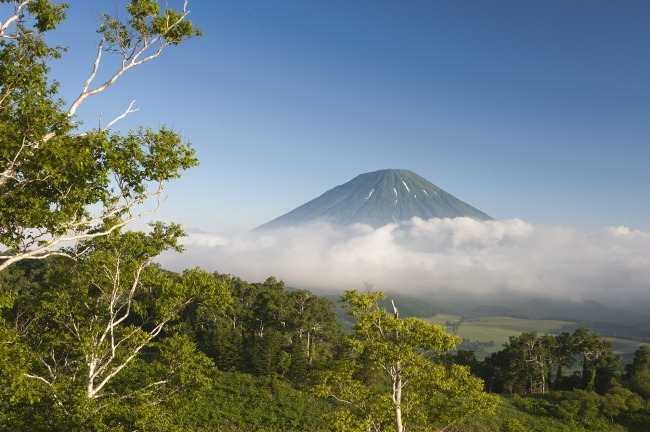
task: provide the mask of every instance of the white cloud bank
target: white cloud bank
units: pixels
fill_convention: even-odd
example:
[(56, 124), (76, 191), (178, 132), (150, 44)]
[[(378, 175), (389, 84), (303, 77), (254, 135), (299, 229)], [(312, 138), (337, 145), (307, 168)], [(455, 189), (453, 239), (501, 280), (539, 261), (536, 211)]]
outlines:
[(477, 221), (469, 218), (413, 220), (374, 229), (366, 225), (343, 227), (317, 223), (295, 228), (243, 233), (229, 239), (207, 234), (194, 234), (183, 240), (187, 250), (183, 255), (167, 254), (160, 258), (163, 266), (175, 270), (199, 266), (207, 270), (233, 274), (250, 281), (262, 281), (272, 274), (291, 286), (340, 292), (345, 289), (359, 288), (363, 281), (372, 281), (379, 290), (430, 294), (436, 297), (550, 297), (573, 299), (613, 300), (619, 303), (638, 300), (650, 301), (650, 233), (631, 230), (625, 227), (610, 227), (594, 232), (559, 226), (534, 226), (518, 219), (499, 221)]

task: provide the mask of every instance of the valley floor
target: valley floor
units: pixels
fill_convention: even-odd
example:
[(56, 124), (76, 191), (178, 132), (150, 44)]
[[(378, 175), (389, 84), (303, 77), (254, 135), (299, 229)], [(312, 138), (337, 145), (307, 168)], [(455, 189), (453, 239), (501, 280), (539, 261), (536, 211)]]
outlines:
[[(486, 348), (487, 354), (501, 350), (504, 343), (508, 342), (508, 338), (522, 333), (535, 331), (539, 334), (547, 333), (552, 334), (557, 334), (561, 332), (563, 327), (574, 324), (566, 321), (550, 320), (524, 319), (497, 316), (493, 317), (474, 318), (462, 321), (455, 332), (459, 336), (473, 341), (484, 342), (494, 341), (496, 345)], [(634, 352), (642, 345), (648, 345), (647, 343), (620, 338), (602, 337), (613, 343), (615, 354), (630, 354)], [(448, 314), (439, 314), (426, 320), (432, 323), (444, 326), (448, 323), (457, 323), (461, 320), (461, 316)], [(448, 326), (447, 330), (452, 331)]]

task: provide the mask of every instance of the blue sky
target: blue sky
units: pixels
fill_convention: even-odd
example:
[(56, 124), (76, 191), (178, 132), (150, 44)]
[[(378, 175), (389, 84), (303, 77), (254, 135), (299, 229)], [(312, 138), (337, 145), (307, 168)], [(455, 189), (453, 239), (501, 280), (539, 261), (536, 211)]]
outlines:
[[(385, 168), (410, 169), (464, 201), (498, 219), (520, 218), (536, 225), (561, 225), (595, 229), (612, 225), (650, 231), (650, 2), (644, 1), (434, 1), (221, 1), (189, 0), (190, 17), (206, 35), (165, 51), (160, 58), (132, 71), (102, 95), (85, 103), (77, 114), (88, 124), (96, 124), (100, 110), (106, 120), (122, 113), (133, 98), (141, 110), (119, 123), (119, 129), (165, 124), (176, 127), (195, 146), (202, 165), (168, 186), (169, 200), (156, 218), (180, 223), (218, 235), (251, 229), (292, 209), (359, 174)], [(51, 40), (70, 47), (70, 53), (52, 65), (64, 99), (73, 100), (91, 69), (98, 38), (90, 11), (112, 10), (115, 1), (70, 1), (69, 18)], [(107, 74), (116, 65), (106, 62), (101, 71)]]

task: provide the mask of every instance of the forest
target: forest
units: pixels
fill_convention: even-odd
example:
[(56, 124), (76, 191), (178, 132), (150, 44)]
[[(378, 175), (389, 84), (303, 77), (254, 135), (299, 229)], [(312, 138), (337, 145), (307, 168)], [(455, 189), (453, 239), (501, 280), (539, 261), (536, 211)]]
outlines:
[[(130, 0), (124, 14), (97, 14), (100, 41), (93, 68), (79, 95), (69, 105), (58, 96), (58, 82), (50, 76), (49, 63), (65, 55), (65, 47), (48, 45), (45, 35), (65, 20), (68, 6), (46, 0), (0, 1), (8, 15), (0, 20), (0, 392), (0, 431), (244, 431), (349, 431), (412, 430), (501, 431), (650, 430), (650, 349), (643, 345), (625, 368), (610, 344), (585, 326), (558, 335), (527, 333), (511, 337), (501, 350), (478, 361), (470, 343), (421, 318), (400, 316), (400, 306), (367, 283), (362, 290), (350, 289), (337, 299), (341, 306), (303, 289), (289, 289), (273, 276), (261, 283), (195, 268), (176, 274), (155, 262), (162, 253), (182, 253), (183, 229), (176, 223), (151, 222), (147, 231), (129, 231), (127, 224), (156, 212), (164, 201), (164, 185), (199, 163), (191, 144), (166, 126), (113, 133), (112, 125), (135, 110), (131, 109), (107, 124), (84, 130), (74, 115), (85, 100), (106, 90), (128, 70), (154, 60), (162, 51), (203, 34), (187, 18), (187, 4), (176, 10), (151, 0)], [(103, 54), (117, 56), (119, 65), (103, 84), (93, 85)], [(342, 326), (341, 311), (349, 318)]]
[(91, 251), (75, 262), (63, 257), (15, 263), (0, 275), (3, 290), (0, 413), (2, 430), (339, 430), (395, 430), (397, 406), (401, 409), (402, 430), (646, 430), (650, 424), (647, 406), (650, 395), (650, 348), (642, 346), (625, 368), (609, 342), (585, 327), (556, 335), (529, 333), (513, 336), (501, 349), (479, 362), (472, 351), (454, 349), (462, 340), (419, 318), (399, 318), (399, 304), (390, 312), (378, 304), (385, 296), (369, 287), (348, 291), (340, 300), (355, 322), (351, 331), (344, 332), (336, 317), (335, 304), (306, 290), (290, 289), (272, 276), (262, 283), (249, 283), (237, 277), (194, 269), (177, 275), (150, 262), (162, 249), (174, 247), (181, 230), (158, 224), (150, 234), (120, 232), (96, 242)]

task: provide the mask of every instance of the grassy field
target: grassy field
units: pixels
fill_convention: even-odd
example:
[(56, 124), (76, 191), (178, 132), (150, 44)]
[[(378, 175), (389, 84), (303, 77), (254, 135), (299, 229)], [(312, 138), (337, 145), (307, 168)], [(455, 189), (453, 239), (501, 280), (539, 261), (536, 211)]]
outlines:
[(614, 352), (617, 354), (621, 354), (632, 353), (636, 351), (641, 345), (650, 345), (649, 343), (630, 340), (608, 337), (602, 337), (614, 344)]
[[(487, 342), (494, 339), (496, 346), (486, 349), (490, 352), (499, 351), (511, 335), (518, 335), (524, 332), (536, 331), (541, 334), (547, 332), (551, 334), (557, 334), (564, 325), (571, 324), (564, 321), (521, 319), (506, 317), (486, 317), (464, 321), (458, 326), (457, 335), (472, 341)], [(614, 344), (614, 350), (616, 354), (634, 353), (642, 345), (647, 343), (617, 338), (605, 337), (603, 338), (610, 341)], [(447, 321), (458, 322), (462, 317), (455, 315), (440, 314), (427, 320), (432, 323), (444, 326)]]
[[(458, 328), (457, 335), (474, 341), (487, 342), (491, 340), (495, 340), (496, 346), (488, 349), (491, 353), (502, 349), (501, 345), (508, 341), (509, 336), (514, 335), (518, 335), (523, 332), (527, 332), (536, 331), (542, 334), (546, 332), (553, 334), (557, 333), (562, 327), (570, 323), (564, 321), (544, 320), (530, 320), (505, 317), (486, 317), (478, 319), (472, 319), (467, 321), (463, 321)], [(447, 321), (458, 322), (461, 318), (455, 315), (438, 314), (437, 316), (426, 319), (431, 323), (444, 326)], [(451, 331), (450, 327), (447, 331)]]

